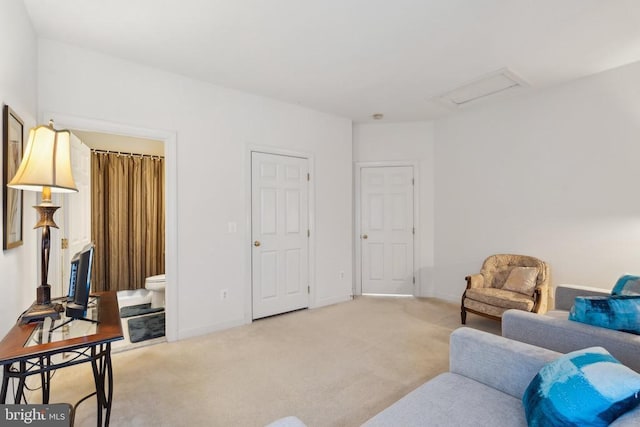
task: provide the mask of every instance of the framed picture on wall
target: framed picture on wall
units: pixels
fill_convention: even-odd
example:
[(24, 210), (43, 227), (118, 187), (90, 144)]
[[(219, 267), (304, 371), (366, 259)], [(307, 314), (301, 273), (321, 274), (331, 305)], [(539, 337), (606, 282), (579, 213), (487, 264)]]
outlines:
[(23, 241), (23, 191), (6, 187), (17, 171), (22, 159), (23, 153), (24, 123), (10, 107), (5, 105), (3, 111), (3, 194), (3, 217), (4, 221), (3, 232), (3, 250), (10, 249), (22, 245)]

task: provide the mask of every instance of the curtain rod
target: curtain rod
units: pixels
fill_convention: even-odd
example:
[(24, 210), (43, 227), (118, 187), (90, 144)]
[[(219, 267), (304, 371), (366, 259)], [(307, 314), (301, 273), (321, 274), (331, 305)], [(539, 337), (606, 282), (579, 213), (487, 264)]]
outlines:
[(147, 157), (154, 159), (164, 159), (164, 157), (165, 156), (134, 153), (117, 151), (97, 149), (91, 149), (92, 154), (93, 153), (108, 154), (115, 154), (119, 156), (138, 157), (140, 158)]

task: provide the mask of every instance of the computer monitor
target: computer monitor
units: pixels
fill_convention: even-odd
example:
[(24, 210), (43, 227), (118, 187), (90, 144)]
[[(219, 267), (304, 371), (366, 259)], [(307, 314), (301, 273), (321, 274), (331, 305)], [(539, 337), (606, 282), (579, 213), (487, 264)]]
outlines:
[(70, 318), (78, 319), (86, 317), (89, 296), (90, 292), (93, 256), (95, 245), (92, 243), (85, 246), (81, 251), (74, 255), (71, 261), (70, 281), (69, 288), (68, 301), (66, 311), (66, 316)]

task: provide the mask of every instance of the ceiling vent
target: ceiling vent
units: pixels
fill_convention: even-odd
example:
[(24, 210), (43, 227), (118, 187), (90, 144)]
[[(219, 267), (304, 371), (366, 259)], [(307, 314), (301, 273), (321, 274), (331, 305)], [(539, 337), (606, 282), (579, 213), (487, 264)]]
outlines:
[(438, 100), (449, 106), (460, 107), (478, 100), (506, 91), (529, 86), (525, 81), (507, 68), (504, 68), (487, 75), (446, 93), (438, 97)]

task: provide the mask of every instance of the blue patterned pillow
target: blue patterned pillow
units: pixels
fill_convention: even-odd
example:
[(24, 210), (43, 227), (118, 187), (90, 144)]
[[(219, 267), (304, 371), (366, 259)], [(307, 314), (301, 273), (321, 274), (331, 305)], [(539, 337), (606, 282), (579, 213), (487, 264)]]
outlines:
[(621, 364), (602, 347), (593, 347), (566, 354), (544, 366), (529, 384), (522, 399), (529, 427), (582, 426), (606, 426), (628, 411), (636, 407), (640, 402), (640, 374)]
[(640, 296), (640, 276), (624, 275), (619, 278), (611, 293), (612, 296), (625, 295)]
[(605, 328), (617, 330), (636, 334), (640, 334), (640, 296), (616, 296), (612, 297), (591, 296), (587, 297), (576, 297), (569, 314), (569, 320), (575, 321)]

